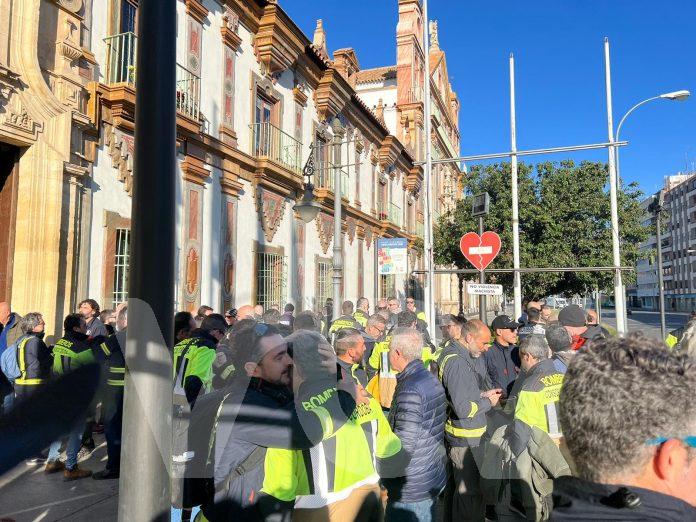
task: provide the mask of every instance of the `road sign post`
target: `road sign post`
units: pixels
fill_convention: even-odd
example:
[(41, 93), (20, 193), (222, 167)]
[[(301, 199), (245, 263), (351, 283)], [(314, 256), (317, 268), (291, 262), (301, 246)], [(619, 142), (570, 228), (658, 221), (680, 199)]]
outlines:
[[(501, 245), (500, 237), (496, 233), (489, 231), (483, 232), (483, 218), (479, 215), (479, 233), (471, 232), (464, 235), (460, 240), (460, 249), (465, 258), (479, 271), (479, 283), (478, 287), (495, 286), (501, 285), (485, 285), (485, 268), (493, 261), (500, 251)], [(486, 295), (502, 295), (502, 286), (500, 293), (490, 293), (478, 292), (473, 295), (479, 295), (479, 316), (482, 321), (486, 322), (487, 317), (486, 310)], [(474, 293), (468, 290), (469, 295)]]

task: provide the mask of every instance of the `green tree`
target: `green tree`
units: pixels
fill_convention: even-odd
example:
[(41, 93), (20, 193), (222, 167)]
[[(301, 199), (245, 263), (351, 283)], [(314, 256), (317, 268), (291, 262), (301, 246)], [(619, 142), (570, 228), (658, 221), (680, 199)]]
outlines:
[[(520, 249), (521, 267), (611, 266), (612, 262), (610, 203), (607, 189), (608, 171), (605, 163), (564, 161), (559, 163), (541, 163), (533, 167), (525, 163), (518, 166)], [(455, 209), (437, 221), (434, 238), (435, 262), (441, 265), (453, 265), (459, 268), (472, 268), (459, 251), (459, 237), (470, 231), (478, 231), (478, 221), (471, 216), (472, 195), (482, 192), (490, 193), (490, 213), (485, 219), (485, 229), (496, 231), (501, 237), (502, 249), (490, 268), (512, 268), (512, 248), (510, 163), (483, 166), (475, 166), (470, 170), (465, 197), (458, 202)], [(570, 272), (566, 273), (522, 273), (522, 288), (524, 295), (534, 296), (583, 294), (597, 287), (606, 291), (614, 285), (612, 272)], [(641, 225), (640, 192), (635, 183), (619, 189), (619, 212), (622, 265), (633, 266), (638, 256), (638, 246), (647, 236), (647, 230)], [(496, 280), (505, 286), (509, 293), (512, 289), (512, 273), (496, 274)], [(632, 273), (625, 280), (630, 284)]]

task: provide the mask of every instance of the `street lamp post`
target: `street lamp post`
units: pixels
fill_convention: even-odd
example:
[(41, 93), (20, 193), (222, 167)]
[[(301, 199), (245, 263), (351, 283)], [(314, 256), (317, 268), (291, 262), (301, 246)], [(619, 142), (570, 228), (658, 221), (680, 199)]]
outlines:
[(341, 286), (343, 275), (342, 236), (342, 195), (341, 172), (341, 160), (340, 155), (343, 136), (346, 132), (337, 116), (332, 120), (333, 142), (334, 194), (334, 226), (333, 249), (333, 301), (334, 311), (333, 318), (337, 317), (337, 310), (341, 310), (342, 303)]
[(658, 290), (661, 336), (661, 339), (666, 339), (666, 326), (664, 300), (663, 264), (661, 238), (661, 215), (664, 210), (664, 192), (662, 190), (654, 196), (653, 202), (648, 207), (649, 212), (655, 217), (656, 225), (656, 232), (658, 272)]
[[(621, 129), (628, 116), (638, 108), (650, 102), (658, 100), (685, 101), (690, 95), (689, 90), (677, 90), (648, 98), (636, 104), (627, 111), (621, 119), (617, 127), (615, 141), (619, 142)], [(611, 181), (611, 160), (613, 154), (615, 161), (615, 171), (614, 182), (616, 186), (612, 198), (612, 208), (617, 205), (615, 199), (620, 183), (621, 178), (620, 173), (619, 151), (618, 147), (610, 147), (610, 183)], [(617, 329), (621, 335), (627, 331), (626, 311), (624, 306), (620, 315), (618, 294), (615, 293)], [(617, 219), (617, 226), (614, 230), (613, 221), (613, 210), (612, 212), (612, 240), (617, 243), (615, 250), (615, 255), (614, 262), (615, 266), (620, 266), (620, 256), (618, 256), (618, 216)], [(660, 287), (661, 301), (660, 305), (663, 334), (664, 339), (664, 290), (661, 282)], [(609, 79), (609, 68), (608, 42), (605, 38), (605, 45), (607, 65), (607, 76)], [(661, 251), (658, 238), (658, 260), (661, 264)], [(622, 302), (625, 298), (625, 294), (621, 283), (621, 292)], [(611, 96), (608, 91), (608, 106), (610, 111)], [(658, 222), (658, 235), (660, 231), (660, 226)], [(617, 271), (618, 276), (620, 279), (621, 272)], [(610, 132), (610, 141), (613, 141), (611, 137), (611, 129)], [(662, 276), (660, 267), (660, 279)], [(618, 286), (614, 291), (618, 292)], [(622, 328), (618, 327), (620, 324)]]

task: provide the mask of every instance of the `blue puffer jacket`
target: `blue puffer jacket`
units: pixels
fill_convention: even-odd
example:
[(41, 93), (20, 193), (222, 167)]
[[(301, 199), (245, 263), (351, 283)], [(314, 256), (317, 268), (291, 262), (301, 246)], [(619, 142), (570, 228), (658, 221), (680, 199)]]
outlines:
[(436, 377), (424, 368), (422, 361), (414, 360), (401, 372), (397, 374), (397, 383), (389, 417), (389, 421), (393, 431), (401, 439), (402, 449), (411, 458), (402, 477), (382, 480), (389, 493), (389, 501), (416, 502), (428, 499), (442, 491), (446, 483), (446, 455), (444, 443), (444, 433), (447, 403), (444, 389)]

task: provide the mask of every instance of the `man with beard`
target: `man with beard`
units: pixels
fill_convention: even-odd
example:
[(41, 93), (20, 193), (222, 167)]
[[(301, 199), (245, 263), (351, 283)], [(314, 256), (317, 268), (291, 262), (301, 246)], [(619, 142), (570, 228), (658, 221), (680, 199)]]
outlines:
[[(262, 493), (266, 473), (274, 470), (265, 465), (267, 448), (307, 450), (337, 431), (352, 414), (355, 408), (355, 400), (336, 385), (336, 357), (328, 343), (319, 343), (313, 358), (319, 361), (323, 371), (302, 382), (293, 390), (293, 362), (291, 354), (292, 345), (285, 341), (275, 326), (257, 323), (238, 332), (235, 337), (235, 367), (239, 369), (231, 386), (224, 393), (222, 401), (213, 394), (203, 399), (197, 408), (204, 409), (208, 400), (218, 404), (212, 430), (214, 440), (203, 446), (212, 448), (209, 457), (214, 463), (214, 497), (204, 502), (202, 508), (203, 520), (221, 521), (283, 520), (290, 516), (292, 504)], [(341, 386), (356, 391), (352, 381), (344, 381)]]

